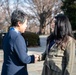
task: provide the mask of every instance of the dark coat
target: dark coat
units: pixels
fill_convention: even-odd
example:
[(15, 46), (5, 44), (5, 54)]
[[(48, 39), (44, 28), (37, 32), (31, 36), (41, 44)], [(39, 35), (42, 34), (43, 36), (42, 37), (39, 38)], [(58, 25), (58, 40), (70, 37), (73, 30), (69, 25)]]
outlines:
[(27, 68), (27, 64), (32, 63), (34, 63), (34, 55), (28, 56), (27, 53), (27, 49), (25, 41), (21, 34), (13, 29), (9, 30), (9, 31), (4, 38), (3, 43), (4, 58), (3, 67), (2, 66), (2, 71), (1, 75), (28, 75)]

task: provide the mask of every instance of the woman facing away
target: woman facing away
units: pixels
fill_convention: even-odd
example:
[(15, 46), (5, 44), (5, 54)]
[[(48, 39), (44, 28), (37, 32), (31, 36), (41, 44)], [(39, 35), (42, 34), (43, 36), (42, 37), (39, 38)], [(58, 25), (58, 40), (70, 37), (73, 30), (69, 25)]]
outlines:
[(42, 74), (43, 75), (72, 75), (73, 73), (74, 60), (75, 56), (75, 43), (72, 32), (71, 25), (68, 18), (63, 14), (60, 14), (55, 17), (56, 19), (55, 24), (55, 28), (53, 34), (51, 36), (47, 45), (46, 51), (41, 55), (40, 56), (40, 60), (45, 60), (44, 63)]

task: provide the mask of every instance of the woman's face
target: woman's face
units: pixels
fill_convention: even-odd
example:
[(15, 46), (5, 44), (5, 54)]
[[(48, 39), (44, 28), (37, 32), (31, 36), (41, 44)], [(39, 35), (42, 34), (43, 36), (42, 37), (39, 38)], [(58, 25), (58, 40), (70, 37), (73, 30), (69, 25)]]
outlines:
[(51, 23), (51, 32), (53, 32), (55, 27), (55, 19), (53, 19)]

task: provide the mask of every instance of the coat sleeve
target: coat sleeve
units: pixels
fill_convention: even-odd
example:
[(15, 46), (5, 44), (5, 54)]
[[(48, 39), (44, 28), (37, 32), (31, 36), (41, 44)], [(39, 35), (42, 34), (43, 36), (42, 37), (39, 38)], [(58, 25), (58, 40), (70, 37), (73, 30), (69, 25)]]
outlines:
[(67, 49), (67, 59), (68, 63), (66, 69), (68, 71), (69, 75), (72, 75), (73, 71), (74, 64), (75, 56), (75, 41), (74, 43), (73, 39), (71, 39), (68, 44)]
[(40, 61), (45, 60), (46, 56), (48, 53), (48, 45), (46, 45), (46, 49), (45, 50), (40, 56)]
[(44, 52), (40, 55), (39, 61), (45, 60), (46, 56), (46, 51)]
[(34, 55), (32, 55), (28, 56), (27, 51), (27, 50), (24, 38), (21, 36), (19, 36), (15, 39), (14, 44), (14, 48), (20, 61), (25, 64), (34, 63), (35, 58)]

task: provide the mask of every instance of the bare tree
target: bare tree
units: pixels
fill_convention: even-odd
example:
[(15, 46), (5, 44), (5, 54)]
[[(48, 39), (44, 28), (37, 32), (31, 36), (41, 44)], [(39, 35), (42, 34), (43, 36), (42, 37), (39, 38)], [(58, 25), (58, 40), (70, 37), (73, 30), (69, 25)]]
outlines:
[[(29, 4), (31, 5), (28, 7), (32, 12), (33, 14), (34, 12), (34, 18), (38, 19), (36, 20), (39, 21), (40, 25), (40, 29), (39, 33), (42, 33), (43, 28), (45, 30), (44, 28), (48, 25), (51, 20), (52, 8), (57, 0), (27, 0), (27, 1), (28, 5)], [(49, 20), (49, 21), (46, 20), (50, 19)], [(26, 1), (26, 0), (23, 0), (25, 1)], [(28, 13), (29, 13), (29, 12), (28, 11)], [(45, 32), (44, 31), (44, 33), (45, 33)]]
[(0, 0), (0, 26), (1, 28), (0, 31), (2, 28), (6, 28), (11, 25), (11, 18), (10, 20), (11, 12), (15, 9), (17, 9), (19, 4), (19, 0), (13, 0), (15, 1), (7, 0)]
[(40, 33), (42, 33), (43, 28), (45, 31), (45, 28), (51, 21), (52, 8), (55, 4), (56, 1), (59, 1), (57, 0), (0, 0), (0, 13), (1, 11), (0, 16), (1, 16), (0, 19), (4, 21), (2, 22), (6, 22), (4, 24), (8, 23), (7, 24), (8, 27), (11, 23), (10, 21), (10, 17), (12, 10), (16, 9), (20, 7), (21, 8), (25, 11), (26, 11), (27, 14), (30, 15), (30, 19), (34, 18), (33, 19), (32, 21), (34, 24), (34, 22), (40, 26), (39, 29), (40, 27), (39, 32)]

